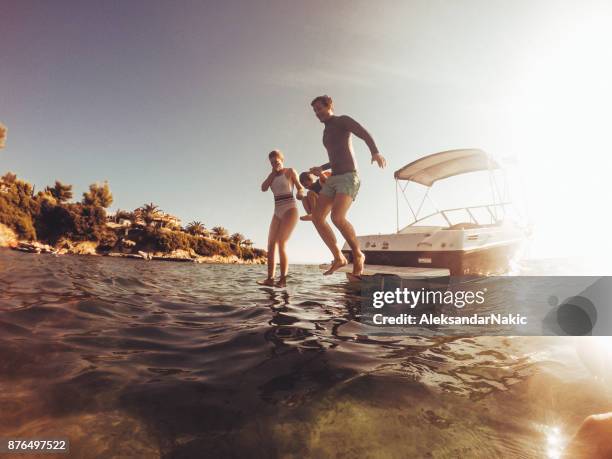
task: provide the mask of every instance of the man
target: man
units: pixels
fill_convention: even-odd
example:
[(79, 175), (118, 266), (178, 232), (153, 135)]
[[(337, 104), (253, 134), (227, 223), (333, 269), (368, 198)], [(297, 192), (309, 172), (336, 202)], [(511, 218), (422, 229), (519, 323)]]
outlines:
[(329, 162), (319, 167), (314, 167), (309, 170), (313, 174), (319, 176), (327, 169), (331, 169), (331, 175), (322, 186), (318, 201), (313, 213), (313, 222), (322, 239), (333, 254), (334, 259), (330, 267), (323, 275), (329, 275), (349, 263), (339, 248), (333, 231), (326, 220), (331, 212), (331, 220), (341, 233), (352, 250), (353, 275), (358, 277), (362, 274), (365, 261), (365, 257), (358, 245), (354, 229), (351, 223), (347, 220), (346, 215), (359, 190), (360, 181), (349, 135), (353, 134), (365, 141), (371, 152), (371, 163), (376, 162), (380, 168), (384, 168), (386, 164), (385, 158), (380, 154), (372, 137), (359, 123), (347, 116), (335, 116), (333, 109), (333, 101), (329, 96), (323, 95), (316, 98), (310, 103), (317, 117), (325, 126), (323, 133), (323, 142), (328, 154)]

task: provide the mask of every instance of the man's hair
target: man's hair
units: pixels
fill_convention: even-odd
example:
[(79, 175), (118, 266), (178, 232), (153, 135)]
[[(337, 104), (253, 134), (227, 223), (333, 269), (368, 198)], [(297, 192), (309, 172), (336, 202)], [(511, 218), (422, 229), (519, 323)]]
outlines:
[(283, 153), (279, 150), (273, 150), (268, 154), (269, 159), (272, 159), (272, 157), (278, 157), (282, 160), (280, 161), (284, 161), (284, 157)]
[(321, 103), (327, 107), (332, 107), (333, 105), (333, 101), (331, 97), (327, 95), (323, 95), (315, 97), (312, 101), (310, 106), (313, 106), (319, 102)]
[(306, 171), (304, 172), (302, 172), (299, 176), (299, 180), (301, 184), (305, 187), (307, 187), (306, 182), (306, 181), (312, 173)]

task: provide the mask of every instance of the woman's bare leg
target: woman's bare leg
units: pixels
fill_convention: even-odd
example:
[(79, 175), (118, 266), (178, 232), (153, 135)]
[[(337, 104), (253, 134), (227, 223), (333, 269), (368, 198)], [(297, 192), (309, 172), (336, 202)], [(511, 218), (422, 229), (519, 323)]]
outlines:
[(298, 212), (296, 208), (288, 209), (283, 215), (279, 229), (277, 233), (277, 241), (279, 252), (281, 277), (279, 281), (279, 286), (284, 286), (288, 270), (288, 258), (286, 252), (286, 244), (292, 233), (296, 225), (298, 218)]
[(267, 252), (267, 271), (268, 275), (266, 280), (259, 282), (260, 284), (267, 285), (273, 285), (273, 281), (275, 273), (275, 268), (276, 248), (277, 240), (279, 229), (281, 225), (281, 219), (274, 215), (271, 221), (269, 230)]

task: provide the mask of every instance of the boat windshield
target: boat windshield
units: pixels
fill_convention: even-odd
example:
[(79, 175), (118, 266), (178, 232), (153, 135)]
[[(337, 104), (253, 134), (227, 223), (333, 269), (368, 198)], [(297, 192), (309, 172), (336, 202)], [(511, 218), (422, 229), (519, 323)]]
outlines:
[(509, 202), (499, 203), (440, 210), (420, 218), (409, 224), (406, 228), (417, 226), (437, 226), (453, 228), (453, 227), (460, 228), (479, 227), (497, 225), (502, 225), (512, 204)]

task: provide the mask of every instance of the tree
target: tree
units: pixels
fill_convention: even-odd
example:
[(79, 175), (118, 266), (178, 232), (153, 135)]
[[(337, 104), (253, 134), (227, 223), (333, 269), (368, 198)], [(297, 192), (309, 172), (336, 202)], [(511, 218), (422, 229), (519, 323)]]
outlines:
[(94, 206), (98, 207), (107, 208), (112, 204), (113, 200), (112, 194), (107, 181), (102, 184), (95, 183), (90, 185), (88, 192), (83, 193), (82, 204), (88, 206)]
[(1, 122), (0, 125), (0, 149), (4, 148), (6, 139), (7, 137), (7, 129)]
[(217, 238), (221, 240), (222, 239), (227, 238), (228, 234), (229, 234), (227, 229), (223, 227), (217, 226), (212, 228), (212, 231)]
[(141, 208), (136, 209), (135, 214), (145, 222), (146, 226), (150, 226), (155, 218), (160, 215), (161, 209), (156, 205), (152, 203), (144, 204)]
[(199, 221), (193, 221), (188, 224), (186, 228), (185, 227), (187, 233), (194, 235), (201, 235), (205, 233), (206, 229), (203, 223)]
[(15, 174), (11, 172), (7, 172), (5, 175), (0, 178), (0, 182), (4, 185), (8, 186), (16, 182), (17, 178), (16, 174)]
[(133, 222), (135, 218), (134, 212), (127, 211), (119, 209), (115, 212), (114, 216), (117, 223), (122, 219), (129, 220)]
[(238, 246), (244, 241), (245, 237), (240, 233), (235, 233), (230, 236), (230, 241), (237, 245)]
[(66, 185), (61, 182), (56, 180), (53, 187), (46, 187), (45, 191), (55, 198), (58, 203), (63, 203), (67, 202), (72, 199), (73, 195), (72, 189), (72, 185)]

